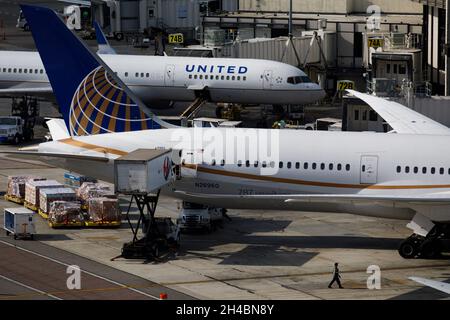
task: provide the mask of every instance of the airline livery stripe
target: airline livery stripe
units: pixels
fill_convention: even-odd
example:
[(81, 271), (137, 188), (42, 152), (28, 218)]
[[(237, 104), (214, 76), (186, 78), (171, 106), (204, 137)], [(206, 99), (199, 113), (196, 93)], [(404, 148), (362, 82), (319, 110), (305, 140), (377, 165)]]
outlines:
[[(336, 188), (359, 189), (390, 190), (415, 189), (437, 189), (450, 188), (450, 184), (436, 185), (379, 185), (357, 184), (349, 184), (335, 183), (300, 180), (268, 176), (264, 176), (244, 173), (220, 170), (189, 164), (183, 164), (185, 168), (193, 169), (204, 173), (252, 180), (265, 181), (276, 183), (281, 183), (299, 185), (304, 185), (322, 187)], [(68, 139), (58, 140), (61, 142), (78, 147), (100, 152), (104, 152), (120, 156), (128, 154), (128, 152), (110, 148), (90, 144), (68, 138)]]
[(77, 147), (86, 149), (99, 152), (102, 153), (108, 153), (120, 156), (123, 156), (128, 154), (128, 152), (116, 149), (90, 144), (75, 140), (72, 138), (67, 138), (69, 139), (64, 139), (57, 141)]
[(277, 183), (282, 183), (300, 185), (304, 185), (322, 187), (338, 188), (357, 189), (371, 189), (386, 190), (409, 189), (433, 189), (450, 188), (450, 185), (406, 185), (402, 186), (390, 185), (379, 185), (357, 184), (349, 184), (335, 183), (323, 182), (300, 180), (296, 180), (287, 178), (283, 178), (257, 175), (235, 172), (214, 169), (198, 166), (185, 164), (184, 166), (191, 169), (197, 168), (197, 171), (209, 174), (240, 178), (254, 180), (265, 181)]

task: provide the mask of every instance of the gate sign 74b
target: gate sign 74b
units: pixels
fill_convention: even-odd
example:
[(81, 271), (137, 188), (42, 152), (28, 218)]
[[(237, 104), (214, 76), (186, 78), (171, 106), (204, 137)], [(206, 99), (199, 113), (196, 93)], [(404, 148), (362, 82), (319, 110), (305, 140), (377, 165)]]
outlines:
[(169, 34), (169, 43), (174, 44), (182, 44), (184, 41), (184, 37), (182, 33), (178, 33), (174, 34)]

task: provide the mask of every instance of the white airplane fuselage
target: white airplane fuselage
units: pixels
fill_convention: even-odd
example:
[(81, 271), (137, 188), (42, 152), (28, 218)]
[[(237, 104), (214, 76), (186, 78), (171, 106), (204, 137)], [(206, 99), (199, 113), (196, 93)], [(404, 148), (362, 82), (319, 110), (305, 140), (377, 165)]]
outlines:
[[(145, 103), (152, 108), (152, 103), (163, 101), (193, 101), (202, 90), (206, 90), (211, 102), (221, 102), (251, 104), (306, 104), (313, 103), (323, 98), (325, 94), (318, 84), (308, 81), (306, 74), (299, 69), (290, 65), (278, 62), (266, 60), (181, 57), (128, 55), (99, 55), (106, 63), (133, 92)], [(6, 89), (17, 86), (23, 88), (37, 86), (50, 85), (38, 52), (0, 51), (0, 89)], [(291, 81), (298, 78), (302, 81)]]
[[(432, 221), (450, 221), (449, 205), (436, 206), (420, 204), (404, 206), (393, 201), (391, 205), (379, 204), (375, 201), (369, 205), (355, 203), (287, 202), (276, 198), (262, 199), (239, 197), (249, 195), (322, 194), (407, 196), (420, 196), (432, 193), (450, 193), (450, 153), (448, 149), (450, 137), (445, 136), (373, 133), (329, 132), (315, 132), (291, 130), (279, 130), (279, 139), (272, 142), (272, 150), (279, 150), (278, 171), (272, 175), (261, 175), (261, 165), (267, 159), (258, 157), (258, 167), (244, 158), (221, 166), (221, 160), (205, 155), (196, 170), (190, 164), (190, 153), (194, 152), (191, 144), (180, 145), (173, 137), (192, 133), (192, 129), (164, 129), (137, 132), (106, 134), (72, 138), (40, 144), (39, 151), (104, 156), (113, 159), (139, 148), (174, 148), (183, 150), (184, 170), (189, 174), (165, 188), (164, 192), (174, 197), (217, 207), (247, 209), (262, 209), (338, 212), (380, 217), (410, 220), (418, 209)], [(92, 164), (81, 160), (63, 159), (54, 163), (64, 168), (113, 182), (113, 162)], [(222, 197), (214, 195), (236, 196), (234, 198)], [(239, 129), (243, 135), (246, 129)]]

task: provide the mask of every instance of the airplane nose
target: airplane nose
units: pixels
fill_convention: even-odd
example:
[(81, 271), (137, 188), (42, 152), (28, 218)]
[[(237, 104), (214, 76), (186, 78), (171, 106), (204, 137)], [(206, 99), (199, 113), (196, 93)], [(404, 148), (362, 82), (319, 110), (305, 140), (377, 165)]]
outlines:
[(325, 98), (326, 94), (325, 90), (322, 89), (319, 84), (316, 84), (315, 87), (316, 90), (319, 90), (317, 91), (318, 93), (317, 92), (318, 99), (316, 100), (323, 100), (321, 99)]

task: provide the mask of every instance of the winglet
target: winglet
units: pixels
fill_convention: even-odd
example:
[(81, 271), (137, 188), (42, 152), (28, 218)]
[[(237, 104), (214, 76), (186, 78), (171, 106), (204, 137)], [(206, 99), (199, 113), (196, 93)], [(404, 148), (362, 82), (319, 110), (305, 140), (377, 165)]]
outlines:
[(97, 21), (94, 21), (94, 25), (96, 36), (97, 42), (99, 46), (99, 51), (98, 49), (97, 54), (116, 54), (116, 51), (112, 48), (102, 30), (100, 26)]

